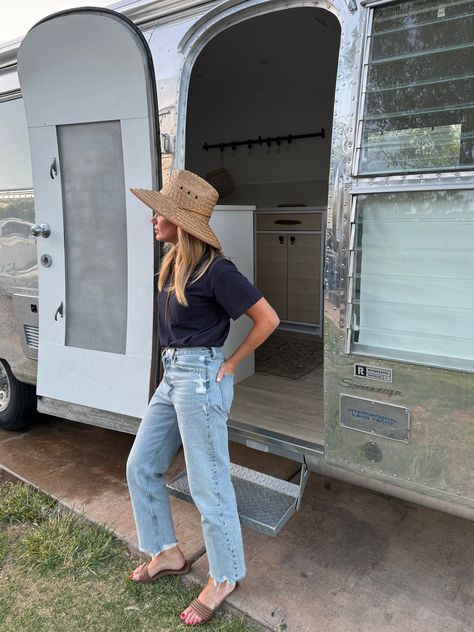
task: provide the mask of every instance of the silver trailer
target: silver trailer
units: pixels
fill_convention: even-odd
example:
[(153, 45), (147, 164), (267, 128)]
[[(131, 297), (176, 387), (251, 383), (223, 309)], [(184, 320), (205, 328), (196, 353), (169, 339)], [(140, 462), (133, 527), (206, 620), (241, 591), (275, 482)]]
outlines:
[[(15, 430), (29, 421), (32, 408), (68, 419), (133, 433), (161, 376), (154, 281), (160, 257), (146, 213), (128, 187), (159, 188), (172, 170), (183, 168), (224, 178), (221, 198), (211, 220), (226, 252), (278, 311), (281, 322), (265, 368), (259, 370), (254, 355), (237, 367), (234, 400), (228, 422), (229, 439), (259, 450), (285, 456), (301, 464), (300, 486), (234, 465), (233, 475), (242, 523), (275, 535), (299, 506), (309, 472), (317, 472), (468, 518), (474, 518), (474, 106), (473, 102), (474, 36), (472, 3), (462, 0), (397, 2), (357, 0), (170, 0), (121, 2), (108, 9), (81, 8), (46, 16), (20, 41), (0, 46), (0, 427)], [(233, 322), (224, 350), (229, 355), (247, 334), (252, 321), (245, 315)], [(185, 471), (168, 485), (171, 493), (190, 500)]]

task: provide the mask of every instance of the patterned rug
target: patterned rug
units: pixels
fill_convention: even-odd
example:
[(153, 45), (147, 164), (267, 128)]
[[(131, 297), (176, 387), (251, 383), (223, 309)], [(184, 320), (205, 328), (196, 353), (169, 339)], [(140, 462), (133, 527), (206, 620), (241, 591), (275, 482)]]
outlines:
[(322, 340), (318, 336), (288, 331), (276, 331), (255, 350), (255, 371), (261, 373), (293, 380), (298, 380), (320, 366), (323, 362), (324, 357)]

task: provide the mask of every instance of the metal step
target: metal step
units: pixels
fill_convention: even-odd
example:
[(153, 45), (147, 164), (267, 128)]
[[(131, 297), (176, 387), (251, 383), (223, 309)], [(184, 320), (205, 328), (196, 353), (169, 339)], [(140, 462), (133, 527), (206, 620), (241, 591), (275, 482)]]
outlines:
[[(299, 507), (302, 492), (309, 473), (304, 463), (303, 465), (300, 486), (251, 469), (231, 463), (231, 479), (235, 490), (238, 510), (241, 523), (267, 535), (275, 536)], [(187, 471), (185, 470), (167, 484), (167, 488), (170, 494), (187, 501), (193, 502), (189, 489)]]

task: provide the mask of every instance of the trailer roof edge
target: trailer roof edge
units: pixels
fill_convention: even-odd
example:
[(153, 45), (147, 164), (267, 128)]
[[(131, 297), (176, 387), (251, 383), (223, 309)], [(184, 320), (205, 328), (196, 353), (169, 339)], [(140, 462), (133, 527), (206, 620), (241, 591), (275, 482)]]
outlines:
[[(216, 3), (208, 0), (162, 0), (158, 7), (155, 0), (122, 0), (103, 7), (121, 13), (133, 21), (136, 25), (141, 27), (156, 20), (178, 12), (180, 13), (198, 6), (208, 4), (212, 5)], [(15, 71), (17, 62), (17, 52), (26, 34), (0, 44), (0, 75)], [(71, 7), (71, 12), (75, 9)]]

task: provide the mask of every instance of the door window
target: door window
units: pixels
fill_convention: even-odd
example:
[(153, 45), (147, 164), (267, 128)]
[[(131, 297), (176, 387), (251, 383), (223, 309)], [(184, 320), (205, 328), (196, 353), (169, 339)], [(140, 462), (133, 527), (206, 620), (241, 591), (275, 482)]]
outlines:
[(99, 122), (57, 126), (60, 171), (63, 201), (67, 316), (66, 321), (66, 346), (124, 354), (126, 350), (127, 316), (127, 235), (124, 169), (120, 121)]

